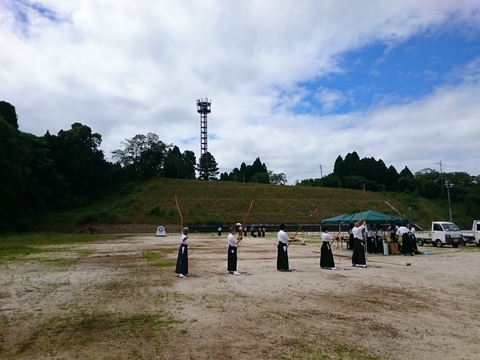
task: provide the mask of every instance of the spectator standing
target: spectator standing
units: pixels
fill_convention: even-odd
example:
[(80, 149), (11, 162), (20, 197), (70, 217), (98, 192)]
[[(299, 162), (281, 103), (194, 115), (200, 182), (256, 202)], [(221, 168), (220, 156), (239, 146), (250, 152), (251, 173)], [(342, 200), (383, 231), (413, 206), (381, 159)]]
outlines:
[(366, 236), (367, 240), (367, 252), (370, 254), (377, 253), (375, 238), (375, 235), (373, 231), (370, 226), (367, 226)]

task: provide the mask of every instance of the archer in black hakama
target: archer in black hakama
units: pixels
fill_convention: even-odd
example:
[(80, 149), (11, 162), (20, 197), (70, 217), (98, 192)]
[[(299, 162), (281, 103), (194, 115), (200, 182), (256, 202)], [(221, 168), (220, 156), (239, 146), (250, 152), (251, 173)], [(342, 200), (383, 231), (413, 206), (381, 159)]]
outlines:
[(354, 241), (353, 228), (351, 229), (350, 230), (348, 244), (347, 243), (348, 247), (349, 250), (353, 250), (354, 248)]
[(282, 271), (290, 271), (289, 268), (288, 254), (287, 251), (288, 243), (293, 240), (289, 238), (287, 234), (284, 230), (285, 228), (285, 224), (280, 224), (280, 230), (277, 234), (278, 245), (277, 248), (277, 270)]
[(181, 244), (179, 248), (175, 273), (185, 275), (189, 274), (188, 273), (188, 246), (185, 244)]
[(382, 254), (384, 253), (383, 244), (383, 237), (381, 228), (380, 227), (377, 231), (375, 238), (376, 243), (377, 253)]
[(366, 265), (366, 259), (364, 249), (363, 240), (356, 238), (355, 239), (352, 257), (352, 264), (355, 265)]
[(320, 263), (320, 267), (323, 268), (335, 268), (334, 258), (333, 255), (331, 248), (330, 243), (324, 240), (321, 248)]
[(367, 236), (367, 251), (370, 255), (371, 254), (379, 252), (377, 250), (375, 239), (372, 233), (372, 236)]
[(412, 240), (408, 232), (406, 232), (402, 234), (402, 253), (405, 255), (414, 255), (414, 252), (412, 244)]
[(324, 230), (323, 228), (323, 232), (321, 235), (322, 241), (322, 245), (320, 253), (321, 253), (320, 258), (320, 267), (322, 268), (326, 268), (334, 270), (338, 269), (335, 267), (333, 255), (331, 248), (330, 242), (333, 238), (328, 234), (328, 230), (326, 227)]
[(237, 271), (237, 247), (229, 245), (228, 249), (227, 264), (227, 271), (232, 272)]
[(277, 256), (277, 270), (284, 271), (289, 271), (289, 265), (287, 249), (287, 244), (282, 242), (279, 242), (277, 247), (278, 251)]
[(363, 242), (363, 236), (362, 232), (366, 225), (365, 221), (360, 227), (358, 221), (352, 230), (354, 237), (354, 244), (352, 258), (352, 266), (361, 265), (362, 267), (366, 267), (366, 263), (365, 252)]

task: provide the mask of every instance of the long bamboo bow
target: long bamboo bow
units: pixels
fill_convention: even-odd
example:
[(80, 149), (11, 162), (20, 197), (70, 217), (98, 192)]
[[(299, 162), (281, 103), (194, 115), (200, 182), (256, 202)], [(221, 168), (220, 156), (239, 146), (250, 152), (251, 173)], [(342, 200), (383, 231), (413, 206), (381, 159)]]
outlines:
[[(294, 240), (296, 236), (305, 223), (311, 218), (312, 218), (314, 214), (318, 211), (318, 206), (314, 211), (300, 226), (297, 230), (295, 234), (292, 238), (292, 240)], [(288, 242), (287, 244), (287, 248), (289, 246), (290, 242)]]
[(363, 219), (363, 207), (365, 192), (365, 184), (363, 184), (362, 201), (361, 199), (360, 210), (360, 221), (359, 219), (360, 223)]
[(180, 231), (182, 234), (183, 228), (183, 217), (179, 207), (178, 202), (177, 195), (175, 195), (175, 201), (176, 205), (180, 218), (180, 223), (181, 227)]
[[(247, 213), (241, 226), (241, 230), (242, 232), (245, 231), (246, 222), (253, 206), (254, 200), (251, 200), (251, 202)], [(238, 254), (238, 250), (240, 242), (239, 244), (238, 242), (237, 247), (237, 256)], [(243, 236), (241, 232), (240, 235), (241, 236)]]
[(253, 206), (254, 200), (251, 200), (251, 202), (247, 213), (246, 214), (246, 215), (242, 224), (242, 230), (246, 229), (245, 228), (246, 222)]

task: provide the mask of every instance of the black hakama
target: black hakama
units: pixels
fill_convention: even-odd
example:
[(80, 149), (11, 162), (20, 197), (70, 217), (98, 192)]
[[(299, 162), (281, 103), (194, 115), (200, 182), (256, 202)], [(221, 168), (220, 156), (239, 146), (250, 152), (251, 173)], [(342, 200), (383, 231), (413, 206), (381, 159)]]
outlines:
[(382, 237), (378, 236), (376, 236), (376, 245), (377, 253), (379, 254), (383, 254), (384, 252), (383, 246), (383, 242)]
[(280, 242), (279, 243), (277, 247), (278, 248), (277, 261), (277, 270), (283, 271), (287, 271), (289, 270), (289, 266), (287, 250), (287, 244)]
[(377, 250), (375, 244), (375, 238), (373, 237), (367, 237), (367, 251), (369, 254), (376, 253), (377, 253)]
[(186, 244), (181, 244), (179, 248), (175, 273), (180, 274), (187, 275), (188, 273), (188, 248)]
[(415, 254), (419, 254), (420, 253), (418, 249), (417, 244), (416, 238), (414, 234), (410, 234), (410, 237), (413, 251)]
[(355, 265), (366, 265), (366, 261), (363, 243), (363, 241), (359, 239), (355, 238), (354, 246), (353, 250), (352, 259), (352, 264)]
[(228, 249), (227, 266), (227, 271), (231, 272), (236, 271), (237, 271), (237, 247), (236, 247), (229, 245)]
[(320, 263), (320, 267), (323, 268), (331, 268), (335, 267), (335, 265), (332, 251), (329, 242), (325, 241), (324, 240), (321, 248)]
[(409, 255), (413, 254), (413, 248), (411, 239), (408, 233), (403, 233), (402, 236), (402, 253), (405, 255)]

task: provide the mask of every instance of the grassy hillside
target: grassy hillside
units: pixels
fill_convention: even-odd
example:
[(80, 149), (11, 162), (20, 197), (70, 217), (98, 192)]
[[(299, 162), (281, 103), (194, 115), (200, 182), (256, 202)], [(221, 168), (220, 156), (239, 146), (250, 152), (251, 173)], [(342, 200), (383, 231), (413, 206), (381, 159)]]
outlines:
[[(412, 195), (393, 193), (385, 193), (356, 190), (291, 186), (284, 186), (222, 182), (208, 182), (193, 180), (180, 180), (159, 178), (131, 187), (113, 196), (101, 199), (90, 207), (48, 216), (37, 222), (39, 230), (74, 232), (91, 227), (117, 232), (132, 231), (151, 231), (159, 225), (165, 226), (168, 231), (172, 229), (179, 230), (180, 219), (175, 203), (176, 194), (185, 225), (228, 225), (243, 221), (251, 200), (255, 201), (247, 223), (279, 224), (277, 223), (296, 224), (303, 223), (318, 206), (318, 211), (309, 223), (318, 223), (321, 219), (345, 213), (351, 213), (370, 209), (394, 215), (398, 215), (385, 201), (389, 203), (413, 221), (427, 228), (432, 220), (449, 220), (447, 200), (428, 200)], [(472, 221), (462, 211), (462, 204), (454, 203), (452, 207), (453, 220), (463, 228)]]

